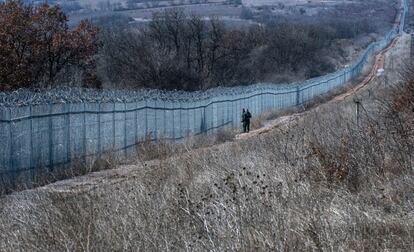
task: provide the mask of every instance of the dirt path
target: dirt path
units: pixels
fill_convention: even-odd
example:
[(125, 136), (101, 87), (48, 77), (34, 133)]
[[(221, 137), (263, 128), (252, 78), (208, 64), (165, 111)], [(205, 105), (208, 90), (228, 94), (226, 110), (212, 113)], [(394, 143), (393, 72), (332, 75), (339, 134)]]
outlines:
[(250, 131), (249, 133), (241, 133), (236, 136), (236, 140), (241, 140), (250, 138), (255, 137), (268, 132), (275, 128), (284, 126), (288, 126), (295, 122), (301, 117), (310, 112), (318, 108), (319, 106), (324, 105), (331, 103), (338, 103), (344, 101), (347, 97), (353, 96), (359, 92), (363, 91), (369, 84), (376, 80), (380, 73), (379, 70), (383, 71), (385, 64), (385, 58), (386, 54), (390, 49), (394, 48), (398, 41), (400, 37), (396, 37), (387, 47), (382, 50), (375, 56), (375, 60), (371, 69), (364, 79), (356, 85), (344, 93), (341, 94), (334, 97), (328, 102), (317, 105), (306, 111), (280, 117), (276, 119), (269, 121), (265, 122), (264, 126), (258, 129)]

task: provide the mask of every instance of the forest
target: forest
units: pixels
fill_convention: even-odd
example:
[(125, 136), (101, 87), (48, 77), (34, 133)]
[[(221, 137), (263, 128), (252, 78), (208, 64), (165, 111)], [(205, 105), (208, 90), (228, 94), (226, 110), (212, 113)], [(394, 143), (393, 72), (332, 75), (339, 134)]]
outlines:
[(319, 22), (284, 22), (273, 18), (245, 27), (232, 27), (219, 17), (206, 18), (186, 13), (181, 9), (168, 9), (155, 13), (151, 21), (144, 25), (128, 25), (128, 18), (115, 16), (107, 18), (104, 22), (81, 21), (76, 27), (69, 27), (67, 14), (59, 7), (46, 5), (30, 6), (14, 1), (8, 1), (0, 4), (0, 90), (12, 90), (20, 88), (50, 88), (66, 86), (97, 88), (122, 88), (137, 89), (144, 88), (195, 91), (220, 86), (237, 86), (265, 82), (282, 83), (303, 80), (332, 72), (346, 64), (349, 57), (341, 42), (377, 31), (376, 27), (368, 24), (368, 20), (343, 20), (339, 21), (323, 19)]

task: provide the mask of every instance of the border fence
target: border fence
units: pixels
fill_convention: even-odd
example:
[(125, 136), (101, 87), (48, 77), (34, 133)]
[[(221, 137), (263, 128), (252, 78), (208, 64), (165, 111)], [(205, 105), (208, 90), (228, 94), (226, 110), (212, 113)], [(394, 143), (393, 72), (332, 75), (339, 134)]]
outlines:
[(397, 24), (380, 40), (369, 45), (352, 66), (328, 75), (308, 80), (302, 83), (289, 85), (260, 84), (249, 87), (240, 93), (224, 94), (198, 100), (182, 101), (164, 99), (146, 100), (137, 102), (115, 103), (48, 104), (42, 105), (32, 105), (9, 108), (0, 108), (0, 180), (23, 182), (29, 185), (38, 171), (45, 168), (52, 170), (62, 165), (71, 163), (73, 160), (88, 157), (96, 157), (106, 152), (117, 151), (125, 154), (134, 153), (136, 144), (146, 138), (175, 140), (182, 139), (190, 135), (202, 134), (226, 126), (240, 127), (240, 113), (242, 108), (248, 108), (255, 115), (273, 109), (279, 109), (301, 105), (348, 82), (361, 74), (369, 59), (374, 53), (386, 47), (394, 38), (403, 33), (405, 19), (408, 9), (407, 0), (403, 0), (399, 19)]

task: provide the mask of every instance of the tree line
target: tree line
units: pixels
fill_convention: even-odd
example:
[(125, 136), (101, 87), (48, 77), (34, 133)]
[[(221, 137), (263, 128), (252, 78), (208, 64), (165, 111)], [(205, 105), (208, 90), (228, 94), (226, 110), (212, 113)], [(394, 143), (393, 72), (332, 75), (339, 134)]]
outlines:
[(279, 77), (284, 74), (300, 73), (305, 78), (313, 77), (335, 70), (334, 66), (325, 55), (332, 51), (341, 51), (340, 47), (333, 42), (341, 35), (329, 26), (281, 23), (269, 23), (265, 25), (255, 25), (245, 29), (230, 29), (218, 18), (205, 20), (198, 16), (187, 15), (178, 10), (168, 10), (161, 13), (155, 14), (152, 21), (146, 27), (138, 29), (107, 29), (102, 32), (102, 42), (103, 46), (100, 52), (100, 59), (101, 73), (111, 83), (119, 83), (128, 87), (141, 87), (170, 89), (197, 90), (226, 85), (241, 85), (269, 81), (285, 81)]
[(329, 25), (271, 21), (243, 28), (231, 28), (218, 18), (205, 19), (199, 16), (189, 15), (178, 9), (170, 9), (160, 13), (156, 13), (148, 24), (139, 26), (121, 25), (130, 19), (109, 20), (110, 25), (101, 25), (100, 29), (85, 20), (76, 27), (68, 28), (67, 17), (60, 7), (44, 4), (36, 7), (25, 5), (17, 1), (7, 1), (0, 4), (0, 90), (10, 90), (22, 87), (45, 87), (66, 86), (103, 87), (118, 88), (152, 88), (194, 91), (220, 86), (245, 85), (260, 82), (283, 82), (314, 77), (336, 70), (334, 58), (343, 58), (344, 52), (337, 40), (344, 38), (344, 30), (350, 28), (335, 24)]

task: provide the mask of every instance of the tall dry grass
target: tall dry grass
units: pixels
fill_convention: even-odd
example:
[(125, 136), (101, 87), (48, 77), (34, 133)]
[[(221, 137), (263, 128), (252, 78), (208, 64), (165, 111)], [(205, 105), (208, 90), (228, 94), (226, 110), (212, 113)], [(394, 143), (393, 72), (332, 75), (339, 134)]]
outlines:
[[(258, 137), (234, 142), (230, 141), (204, 148), (195, 148), (195, 144), (182, 145), (182, 149), (159, 150), (137, 159), (135, 163), (110, 172), (106, 172), (4, 197), (0, 205), (0, 251), (7, 251), (257, 251), (409, 251), (414, 249), (414, 199), (413, 152), (414, 82), (406, 80), (403, 85), (362, 97), (362, 109), (359, 127), (356, 123), (354, 112), (355, 106), (352, 101), (320, 107), (313, 113), (307, 113), (288, 127), (281, 127)], [(157, 162), (144, 162), (158, 157)]]

